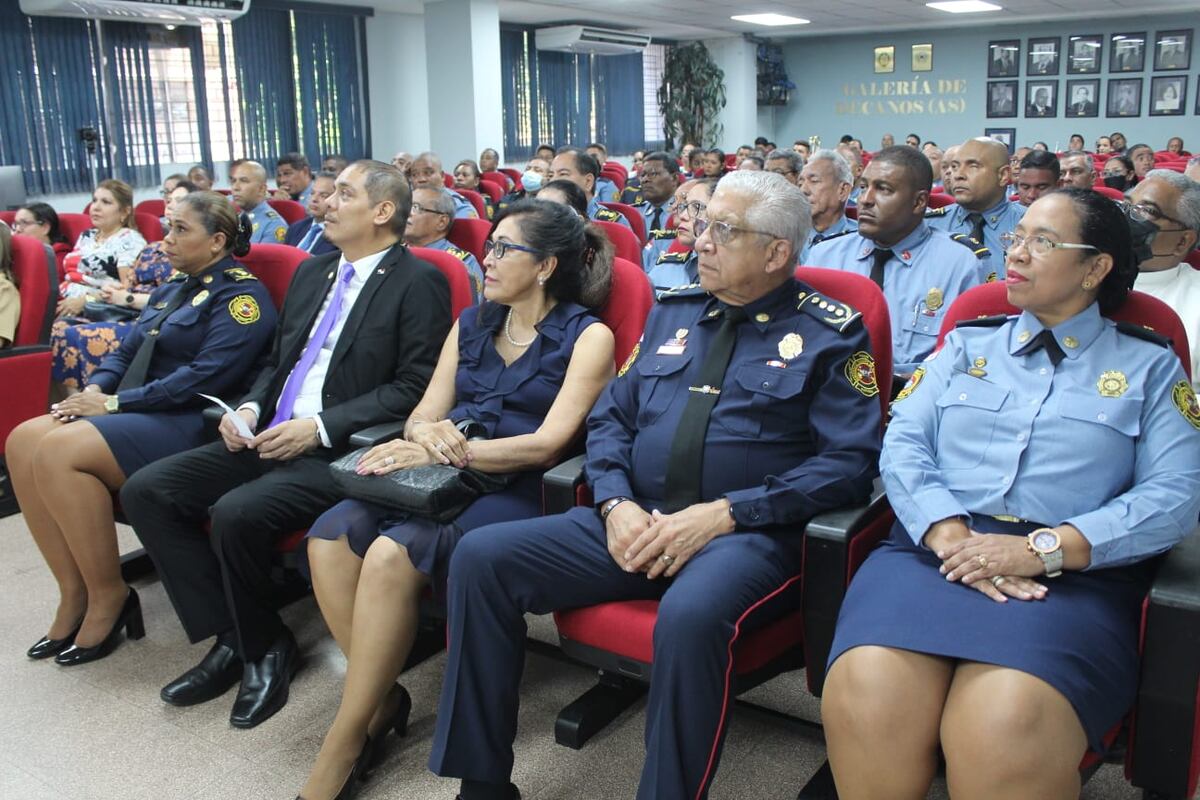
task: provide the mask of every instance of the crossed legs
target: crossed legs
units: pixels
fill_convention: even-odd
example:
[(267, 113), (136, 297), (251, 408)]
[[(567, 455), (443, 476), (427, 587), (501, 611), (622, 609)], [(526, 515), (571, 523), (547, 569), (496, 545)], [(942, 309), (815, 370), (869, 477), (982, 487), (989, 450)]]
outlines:
[(99, 644), (109, 633), (122, 608), (128, 590), (121, 575), (110, 493), (120, 488), (126, 478), (96, 427), (84, 421), (62, 423), (47, 415), (24, 422), (11, 433), (6, 443), (6, 455), (15, 493), (32, 536), (59, 586), (60, 602), (47, 636), (52, 639), (66, 638), (77, 625), (82, 623), (75, 641), (81, 648)]
[(946, 757), (949, 791), (954, 800), (1002, 800), (1035, 797), (1051, 800), (1074, 800), (1080, 792), (1079, 763), (1087, 749), (1086, 735), (1071, 704), (1061, 693), (1037, 677), (1011, 668), (954, 660), (886, 647), (866, 646), (849, 650), (835, 661), (827, 678), (822, 707), (829, 756), (839, 795), (844, 800), (885, 797), (901, 800), (924, 798), (936, 772), (939, 744)]

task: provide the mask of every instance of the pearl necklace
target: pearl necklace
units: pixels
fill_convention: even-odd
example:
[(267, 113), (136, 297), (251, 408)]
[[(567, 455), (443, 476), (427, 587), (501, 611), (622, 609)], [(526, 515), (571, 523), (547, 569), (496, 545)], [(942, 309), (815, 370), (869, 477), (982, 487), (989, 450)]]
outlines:
[(511, 322), (514, 310), (510, 308), (504, 324), (504, 335), (508, 342), (515, 347), (521, 348), (530, 346), (536, 339), (538, 335), (536, 328), (532, 338), (526, 342), (519, 342), (514, 339), (511, 334)]

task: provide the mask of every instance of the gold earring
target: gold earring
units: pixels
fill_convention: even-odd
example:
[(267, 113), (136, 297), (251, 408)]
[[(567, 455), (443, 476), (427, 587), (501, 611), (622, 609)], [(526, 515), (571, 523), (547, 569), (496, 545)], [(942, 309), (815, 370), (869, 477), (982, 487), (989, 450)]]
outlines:
[(1085, 290), (1090, 290), (1093, 288), (1093, 284), (1091, 280), (1086, 280), (1081, 287)]

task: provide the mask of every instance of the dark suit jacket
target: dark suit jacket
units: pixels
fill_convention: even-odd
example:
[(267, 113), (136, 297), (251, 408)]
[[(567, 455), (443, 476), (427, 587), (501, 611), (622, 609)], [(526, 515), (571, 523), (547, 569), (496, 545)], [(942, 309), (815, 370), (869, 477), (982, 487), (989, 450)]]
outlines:
[(1095, 116), (1097, 112), (1097, 107), (1095, 102), (1088, 101), (1081, 103), (1074, 103), (1069, 106), (1067, 114), (1071, 116)]
[[(324, 382), (322, 420), (333, 447), (323, 455), (334, 456), (346, 451), (350, 435), (365, 427), (406, 418), (423, 395), (452, 322), (448, 281), (437, 268), (413, 256), (405, 246), (398, 244), (390, 249), (362, 288), (338, 337)], [(287, 377), (298, 360), (331, 286), (341, 256), (329, 254), (306, 259), (298, 268), (289, 287), (269, 357), (242, 402), (257, 402), (261, 408), (260, 428), (271, 420)]]
[[(312, 217), (305, 218), (289, 225), (285, 238), (284, 243), (298, 248), (314, 222)], [(314, 256), (338, 251), (339, 249), (321, 234), (312, 252)]]

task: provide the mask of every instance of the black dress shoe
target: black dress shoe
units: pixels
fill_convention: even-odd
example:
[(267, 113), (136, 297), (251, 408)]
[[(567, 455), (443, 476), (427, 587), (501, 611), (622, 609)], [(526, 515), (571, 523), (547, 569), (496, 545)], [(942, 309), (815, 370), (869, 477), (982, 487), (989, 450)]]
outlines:
[(89, 647), (82, 647), (72, 644), (55, 656), (55, 663), (64, 666), (72, 666), (96, 661), (109, 655), (121, 642), (122, 628), (127, 638), (134, 640), (144, 638), (145, 632), (139, 597), (134, 589), (130, 588), (121, 611), (109, 634), (97, 645)]
[(244, 663), (241, 685), (230, 718), (231, 725), (238, 728), (252, 728), (264, 721), (281, 709), (288, 700), (290, 682), (299, 667), (300, 657), (298, 646), (290, 630), (286, 629), (259, 661)]
[(169, 704), (182, 707), (203, 703), (222, 695), (238, 682), (243, 672), (243, 662), (234, 647), (219, 638), (199, 664), (165, 686), (160, 693), (161, 700)]
[(396, 687), (400, 693), (400, 701), (396, 709), (373, 740), (369, 737), (360, 760), (365, 763), (361, 773), (364, 780), (383, 758), (384, 752), (382, 745), (386, 737), (387, 731), (394, 730), (399, 737), (406, 736), (408, 722), (412, 707), (411, 697), (405, 688), (397, 682)]
[[(515, 784), (509, 783), (509, 800), (521, 800), (521, 795), (518, 788)], [(456, 800), (463, 800), (463, 795), (456, 795)]]
[(51, 639), (45, 636), (41, 639), (27, 651), (27, 656), (32, 659), (39, 660), (55, 656), (72, 645), (82, 623), (82, 619), (67, 636), (61, 639)]

